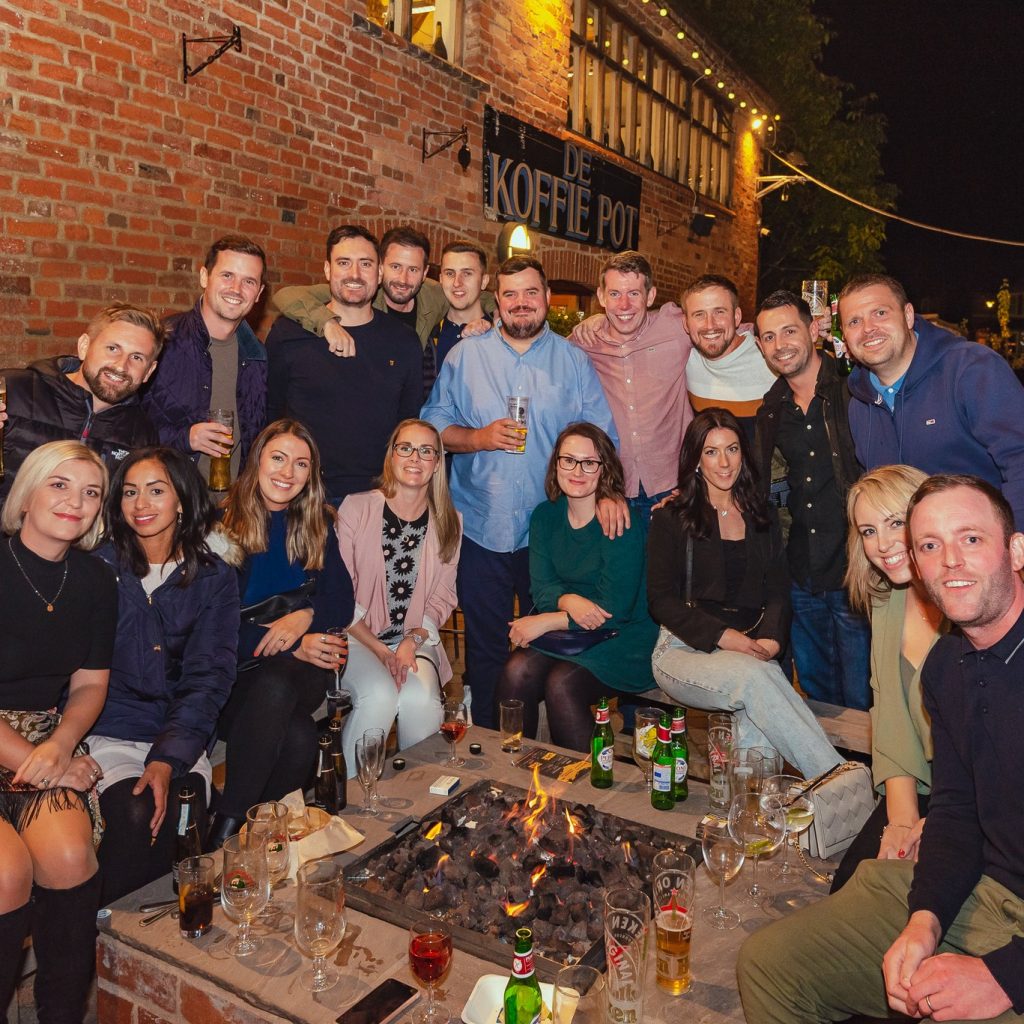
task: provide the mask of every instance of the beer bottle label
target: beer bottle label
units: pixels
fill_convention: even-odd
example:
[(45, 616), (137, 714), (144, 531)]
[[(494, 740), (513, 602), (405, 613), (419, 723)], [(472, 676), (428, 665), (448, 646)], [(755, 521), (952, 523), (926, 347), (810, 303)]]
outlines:
[(677, 784), (684, 782), (688, 774), (688, 763), (686, 759), (682, 757), (676, 757), (674, 761), (674, 777)]
[(662, 764), (656, 762), (653, 767), (653, 790), (666, 793), (672, 792), (673, 776), (673, 767), (671, 763)]
[(513, 967), (512, 972), (514, 977), (519, 978), (526, 978), (530, 976), (534, 973), (534, 956), (532, 951), (522, 954), (515, 954), (513, 958)]
[(614, 754), (614, 750), (612, 746), (606, 746), (597, 754), (597, 763), (600, 768), (605, 771), (611, 770), (613, 766)]

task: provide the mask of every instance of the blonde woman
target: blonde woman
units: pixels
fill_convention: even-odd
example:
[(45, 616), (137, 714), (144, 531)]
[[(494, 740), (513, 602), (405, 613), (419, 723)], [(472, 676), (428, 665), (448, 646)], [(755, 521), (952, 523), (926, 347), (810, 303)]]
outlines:
[(861, 477), (849, 492), (847, 503), (849, 525), (847, 585), (852, 606), (871, 616), (872, 770), (876, 788), (884, 797), (841, 862), (833, 884), (833, 892), (845, 884), (861, 860), (871, 858), (916, 860), (931, 784), (931, 729), (922, 703), (920, 674), (925, 658), (943, 630), (943, 616), (931, 602), (914, 568), (906, 522), (908, 502), (927, 475), (911, 466), (883, 466)]
[(389, 440), (383, 471), (375, 490), (348, 496), (340, 506), (337, 529), (342, 557), (353, 579), (357, 617), (349, 628), (350, 650), (344, 685), (352, 693), (353, 708), (346, 722), (343, 740), (350, 774), (355, 770), (354, 743), (368, 727), (389, 730), (397, 714), (399, 747), (409, 746), (437, 731), (442, 719), (442, 690), (453, 674), (437, 633), (457, 603), (455, 584), (462, 532), (460, 519), (450, 500), (444, 466), (444, 450), (438, 431), (424, 420), (408, 419), (398, 424)]
[(2, 511), (0, 555), (0, 712), (0, 1007), (7, 1007), (20, 971), (24, 937), (31, 931), (38, 964), (35, 993), (40, 1021), (83, 1019), (95, 954), (95, 918), (100, 896), (98, 865), (94, 850), (99, 833), (99, 812), (94, 789), (102, 770), (79, 744), (105, 704), (117, 616), (117, 595), (114, 574), (102, 561), (85, 553), (97, 543), (101, 529), (100, 511), (107, 486), (107, 473), (97, 454), (78, 442), (58, 440), (34, 449), (21, 464)]

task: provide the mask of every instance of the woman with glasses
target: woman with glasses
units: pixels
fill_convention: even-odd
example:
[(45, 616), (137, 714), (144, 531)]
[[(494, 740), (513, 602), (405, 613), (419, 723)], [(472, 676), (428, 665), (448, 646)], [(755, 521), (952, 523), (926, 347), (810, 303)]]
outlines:
[(453, 674), (437, 633), (457, 604), (455, 584), (461, 540), (461, 521), (451, 502), (443, 462), (444, 451), (438, 431), (426, 421), (408, 418), (397, 425), (391, 436), (377, 489), (348, 496), (340, 506), (337, 529), (342, 557), (353, 579), (357, 617), (349, 628), (349, 664), (344, 681), (354, 705), (345, 723), (343, 742), (350, 774), (355, 770), (354, 743), (369, 727), (389, 731), (397, 715), (399, 748), (407, 747), (438, 731), (443, 718), (441, 691)]
[(258, 802), (276, 800), (307, 783), (316, 754), (316, 728), (312, 716), (324, 701), (328, 683), (346, 656), (345, 639), (325, 632), (332, 627), (344, 626), (353, 616), (351, 580), (339, 556), (333, 532), (335, 513), (325, 500), (318, 449), (308, 429), (296, 420), (282, 419), (269, 424), (255, 439), (244, 467), (222, 503), (224, 527), (243, 555), (238, 574), (243, 615), (238, 638), (237, 679), (219, 722), (220, 735), (226, 740), (226, 781), (206, 843), (213, 850), (245, 823), (247, 809)]
[[(636, 522), (620, 538), (608, 540), (596, 519), (597, 502), (605, 498), (624, 500), (624, 470), (607, 433), (591, 423), (574, 423), (564, 429), (555, 442), (544, 485), (548, 499), (531, 514), (529, 544), (531, 589), (536, 611), (511, 623), (510, 640), (517, 649), (509, 658), (497, 687), (496, 700), (515, 698), (524, 701), (524, 734), (535, 737), (540, 702), (545, 701), (552, 742), (574, 750), (587, 751), (593, 729), (592, 705), (602, 696), (629, 696), (652, 688), (651, 655), (658, 630), (646, 610), (644, 529)], [(600, 629), (618, 630), (618, 634), (578, 653), (548, 653), (541, 649), (544, 633), (567, 629), (591, 632)]]

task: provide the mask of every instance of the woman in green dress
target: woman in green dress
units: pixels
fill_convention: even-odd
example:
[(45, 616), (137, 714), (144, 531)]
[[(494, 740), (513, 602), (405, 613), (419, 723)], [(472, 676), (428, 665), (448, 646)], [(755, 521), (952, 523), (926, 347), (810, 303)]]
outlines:
[[(592, 705), (602, 696), (627, 697), (654, 688), (650, 661), (658, 629), (647, 612), (645, 537), (637, 522), (619, 538), (608, 540), (595, 517), (597, 503), (604, 498), (623, 500), (623, 468), (608, 435), (592, 423), (574, 423), (562, 430), (554, 446), (544, 486), (549, 499), (532, 512), (529, 541), (531, 586), (535, 612), (511, 622), (510, 639), (514, 648), (497, 687), (497, 700), (517, 698), (524, 702), (524, 733), (535, 737), (540, 701), (545, 701), (553, 743), (582, 752), (588, 750), (593, 727)], [(573, 655), (544, 652), (544, 633), (567, 629), (575, 631), (618, 630), (617, 634)]]

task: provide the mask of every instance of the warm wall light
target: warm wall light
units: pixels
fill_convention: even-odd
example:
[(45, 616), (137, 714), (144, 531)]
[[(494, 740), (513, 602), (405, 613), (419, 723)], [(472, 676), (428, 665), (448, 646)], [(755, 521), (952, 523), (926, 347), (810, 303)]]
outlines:
[(752, 126), (754, 130), (758, 130), (763, 126), (763, 120), (759, 117), (755, 117), (752, 122)]
[(690, 225), (690, 230), (695, 237), (705, 238), (711, 234), (716, 222), (715, 214), (698, 212), (694, 211)]
[(501, 262), (513, 256), (528, 254), (532, 249), (532, 240), (526, 223), (510, 221), (504, 224), (499, 234), (498, 243), (498, 255)]

